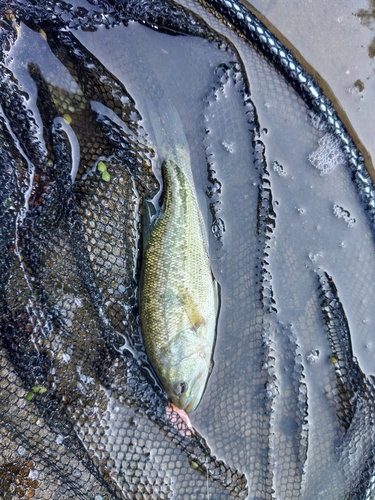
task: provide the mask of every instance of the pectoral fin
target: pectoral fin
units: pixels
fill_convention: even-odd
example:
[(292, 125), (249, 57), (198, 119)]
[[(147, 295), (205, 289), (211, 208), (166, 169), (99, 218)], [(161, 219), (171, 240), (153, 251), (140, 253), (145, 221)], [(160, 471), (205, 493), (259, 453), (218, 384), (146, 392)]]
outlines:
[(191, 322), (191, 327), (196, 333), (199, 328), (202, 324), (205, 324), (205, 320), (199, 311), (196, 303), (188, 290), (184, 287), (180, 287), (179, 292), (179, 297), (184, 309), (186, 314)]

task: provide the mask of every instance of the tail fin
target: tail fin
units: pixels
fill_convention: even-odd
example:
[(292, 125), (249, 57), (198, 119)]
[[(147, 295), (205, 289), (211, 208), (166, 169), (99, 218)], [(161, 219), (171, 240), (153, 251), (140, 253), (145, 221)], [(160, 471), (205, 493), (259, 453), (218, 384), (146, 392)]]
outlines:
[(176, 109), (168, 97), (165, 94), (155, 105), (150, 99), (146, 99), (147, 112), (154, 135), (157, 150), (160, 157), (161, 161), (167, 160), (171, 160), (178, 165), (193, 185), (193, 182), (190, 159), (189, 146), (183, 129), (183, 125)]

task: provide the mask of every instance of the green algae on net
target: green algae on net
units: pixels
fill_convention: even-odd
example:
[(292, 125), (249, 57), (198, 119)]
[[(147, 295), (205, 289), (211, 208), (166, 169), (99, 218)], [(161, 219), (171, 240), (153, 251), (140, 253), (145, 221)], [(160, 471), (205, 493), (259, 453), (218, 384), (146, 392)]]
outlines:
[[(1, 1), (1, 204), (1, 393), (0, 488), (5, 498), (184, 498), (317, 499), (371, 498), (374, 479), (373, 292), (375, 251), (373, 238), (374, 190), (363, 159), (328, 100), (296, 60), (243, 5), (231, 0), (203, 2), (85, 2), (64, 3), (51, 1), (38, 5)], [(141, 337), (137, 305), (145, 206), (147, 200), (159, 205), (163, 151), (158, 145), (158, 129), (152, 115), (167, 98), (178, 114), (188, 143), (198, 203), (209, 234), (209, 248), (212, 271), (221, 286), (221, 308), (212, 372), (199, 407), (191, 414), (192, 429), (175, 413), (148, 363)]]

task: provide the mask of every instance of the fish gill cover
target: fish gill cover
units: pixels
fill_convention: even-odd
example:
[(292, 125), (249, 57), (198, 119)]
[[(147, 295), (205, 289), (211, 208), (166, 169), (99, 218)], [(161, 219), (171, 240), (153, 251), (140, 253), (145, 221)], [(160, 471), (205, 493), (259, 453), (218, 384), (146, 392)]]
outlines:
[[(317, 85), (279, 41), (241, 4), (232, 0), (203, 2), (135, 1), (0, 2), (1, 72), (0, 76), (1, 212), (0, 492), (4, 499), (220, 498), (279, 499), (371, 499), (374, 494), (374, 331), (373, 284), (375, 280), (373, 225), (375, 212), (374, 188), (361, 156), (331, 105)], [(181, 137), (188, 142), (198, 203), (210, 235), (208, 243), (213, 273), (221, 288), (221, 307), (212, 372), (200, 405), (191, 416), (192, 428), (173, 410), (145, 355), (138, 313), (138, 290), (146, 200), (159, 206), (162, 154), (156, 117), (162, 115), (171, 144)]]

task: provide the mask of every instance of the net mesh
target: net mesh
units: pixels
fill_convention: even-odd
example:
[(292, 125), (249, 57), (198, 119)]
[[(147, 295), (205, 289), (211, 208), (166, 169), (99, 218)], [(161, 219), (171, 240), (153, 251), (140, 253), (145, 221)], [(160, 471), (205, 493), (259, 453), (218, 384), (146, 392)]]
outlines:
[[(164, 392), (150, 370), (140, 337), (137, 307), (137, 286), (143, 203), (155, 195), (159, 187), (150, 165), (154, 153), (140, 124), (141, 117), (132, 98), (122, 84), (68, 32), (60, 31), (70, 15), (72, 24), (83, 27), (88, 23), (84, 9), (71, 9), (52, 3), (48, 6), (60, 14), (53, 23), (47, 5), (23, 7), (18, 4), (3, 6), (3, 74), (1, 85), (2, 237), (2, 392), (1, 416), (4, 421), (1, 460), (1, 487), (5, 498), (170, 498), (172, 489), (170, 477), (163, 464), (177, 464), (172, 474), (190, 476), (191, 467), (202, 472), (204, 478), (217, 480), (227, 490), (242, 496), (247, 488), (244, 476), (213, 457), (204, 439), (196, 432), (189, 430), (178, 414), (171, 410)], [(29, 65), (28, 70), (37, 87), (37, 111), (29, 108), (26, 95), (19, 89), (17, 80), (4, 65), (7, 52), (16, 39), (20, 19), (44, 33), (53, 52), (79, 84), (79, 91), (73, 92), (51, 86), (43, 78), (37, 66)], [(189, 14), (158, 1), (145, 9), (135, 2), (123, 8), (106, 6), (99, 20), (126, 21), (128, 17), (149, 23), (159, 19), (160, 28), (168, 18), (168, 29), (184, 31), (183, 23), (191, 27)], [(63, 123), (55, 118), (61, 115), (71, 123), (80, 145), (79, 168), (74, 172), (74, 152)], [(93, 111), (89, 104), (90, 100), (101, 103), (120, 119), (121, 123)], [(105, 174), (97, 168), (99, 161), (105, 166)], [(182, 453), (190, 462), (176, 459)], [(95, 10), (91, 15), (91, 25), (95, 24)], [(43, 134), (37, 127), (40, 119), (43, 125)]]
[[(314, 498), (323, 491), (339, 500), (350, 491), (351, 498), (371, 498), (374, 467), (373, 432), (363, 441), (364, 429), (373, 427), (373, 378), (364, 376), (352, 352), (348, 323), (333, 280), (327, 273), (314, 271), (314, 296), (306, 302), (307, 320), (301, 327), (310, 335), (317, 323), (324, 325), (334, 368), (329, 379), (338, 423), (330, 430), (340, 444), (333, 468), (325, 467), (324, 452), (308, 458), (309, 410), (304, 361), (295, 328), (280, 321), (273, 288), (272, 235), (278, 225), (276, 203), (255, 107), (250, 97), (246, 71), (233, 45), (192, 11), (168, 1), (93, 1), (78, 6), (51, 0), (25, 3), (0, 0), (1, 73), (0, 78), (0, 325), (0, 491), (3, 499), (83, 499), (245, 498), (273, 500), (280, 494), (287, 499)], [(75, 30), (89, 32), (119, 25), (131, 26), (132, 20), (169, 35), (183, 34), (201, 38), (229, 57), (217, 68), (199, 104), (203, 111), (208, 184), (207, 193), (212, 219), (214, 270), (233, 286), (224, 307), (238, 309), (238, 314), (222, 313), (226, 339), (225, 359), (213, 373), (209, 399), (216, 409), (207, 425), (207, 440), (186, 424), (171, 406), (148, 362), (142, 341), (138, 311), (138, 285), (145, 200), (153, 199), (160, 189), (156, 168), (158, 152), (144, 126), (144, 117), (129, 88), (74, 36)], [(17, 78), (11, 55), (23, 25), (38, 33), (67, 72), (65, 85), (54, 85), (37, 64), (27, 63), (26, 72), (36, 90), (32, 97)], [(270, 95), (280, 93), (278, 111), (267, 101), (274, 120), (284, 123), (297, 96), (275, 78), (268, 65), (265, 71), (257, 59), (254, 65), (259, 65), (258, 85), (268, 86)], [(226, 227), (226, 218), (238, 219), (237, 206), (227, 202), (248, 197), (254, 186), (243, 226)], [(139, 52), (135, 78), (145, 80), (151, 93), (161, 93)], [(298, 281), (294, 253), (286, 247), (285, 280)], [(246, 153), (241, 160), (252, 164), (245, 175), (235, 157), (237, 139)], [(308, 487), (308, 466), (318, 472), (314, 488)], [(222, 173), (217, 167), (222, 152), (235, 155), (227, 158)], [(294, 114), (290, 120), (299, 123), (309, 121), (308, 114)], [(362, 188), (370, 183), (367, 175), (357, 179)], [(215, 436), (214, 425), (219, 418), (223, 431)], [(225, 252), (232, 252), (231, 267), (225, 263)], [(337, 462), (345, 473), (346, 483), (336, 471)], [(364, 449), (356, 464), (352, 451)], [(287, 353), (280, 363), (274, 352)], [(186, 126), (193, 128), (187, 110)], [(311, 144), (311, 136), (300, 141)], [(228, 336), (236, 332), (236, 343)]]

